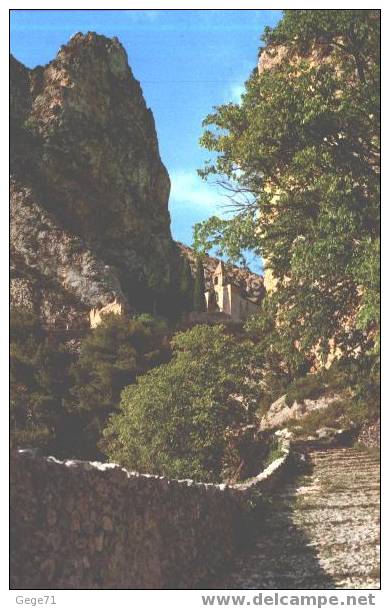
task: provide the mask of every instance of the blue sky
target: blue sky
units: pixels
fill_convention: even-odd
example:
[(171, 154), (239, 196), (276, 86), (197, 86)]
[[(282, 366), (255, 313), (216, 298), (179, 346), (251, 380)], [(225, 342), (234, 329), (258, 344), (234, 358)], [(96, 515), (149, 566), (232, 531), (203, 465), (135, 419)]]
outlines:
[[(245, 80), (256, 65), (261, 33), (266, 25), (274, 26), (282, 16), (280, 11), (262, 10), (11, 10), (11, 50), (15, 57), (29, 67), (44, 64), (54, 58), (60, 46), (78, 31), (95, 31), (110, 37), (117, 36), (126, 49), (130, 65), (136, 78), (140, 81), (146, 101), (154, 114), (162, 159), (170, 174), (172, 185), (169, 205), (172, 221), (171, 227), (174, 238), (190, 245), (192, 240), (192, 225), (216, 213), (223, 214), (221, 207), (226, 200), (216, 187), (202, 181), (195, 172), (211, 154), (199, 147), (199, 138), (202, 132), (201, 122), (214, 106), (230, 101), (239, 101)], [(252, 260), (251, 266), (255, 271), (260, 269), (260, 261)]]

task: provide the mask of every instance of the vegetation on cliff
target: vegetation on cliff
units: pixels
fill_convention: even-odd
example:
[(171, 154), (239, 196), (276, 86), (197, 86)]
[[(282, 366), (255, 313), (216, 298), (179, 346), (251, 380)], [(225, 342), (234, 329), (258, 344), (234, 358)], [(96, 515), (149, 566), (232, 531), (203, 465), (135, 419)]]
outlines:
[(11, 443), (18, 447), (32, 446), (40, 448), (47, 452), (60, 450), (66, 414), (63, 401), (69, 390), (69, 368), (73, 359), (61, 343), (54, 347), (50, 344), (37, 316), (31, 313), (17, 310), (11, 310), (10, 323), (10, 421)]

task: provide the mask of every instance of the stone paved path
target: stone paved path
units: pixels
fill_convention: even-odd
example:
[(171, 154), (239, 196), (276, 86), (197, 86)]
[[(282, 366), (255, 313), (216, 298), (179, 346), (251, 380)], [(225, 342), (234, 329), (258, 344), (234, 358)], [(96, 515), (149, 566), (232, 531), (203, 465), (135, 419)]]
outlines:
[(378, 459), (365, 452), (359, 452), (351, 448), (334, 448), (323, 450), (309, 450), (308, 455), (311, 472), (284, 486), (272, 498), (271, 508), (266, 516), (259, 516), (259, 529), (253, 533), (257, 539), (249, 551), (236, 558), (230, 572), (212, 583), (208, 588), (221, 589), (320, 589), (349, 588), (374, 589), (379, 587), (379, 464)]

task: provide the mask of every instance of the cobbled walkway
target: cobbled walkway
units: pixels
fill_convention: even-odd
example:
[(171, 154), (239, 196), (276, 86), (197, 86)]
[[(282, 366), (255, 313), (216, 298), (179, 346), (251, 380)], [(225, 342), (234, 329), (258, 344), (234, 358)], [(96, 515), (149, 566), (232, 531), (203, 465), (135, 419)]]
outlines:
[(230, 572), (212, 583), (208, 588), (221, 589), (373, 589), (379, 588), (379, 464), (378, 459), (368, 453), (349, 448), (332, 448), (317, 450), (309, 450), (307, 456), (311, 472), (297, 478), (296, 483), (286, 484), (271, 497), (271, 506), (266, 515), (258, 517), (259, 527), (254, 533), (256, 540), (249, 551), (236, 558)]

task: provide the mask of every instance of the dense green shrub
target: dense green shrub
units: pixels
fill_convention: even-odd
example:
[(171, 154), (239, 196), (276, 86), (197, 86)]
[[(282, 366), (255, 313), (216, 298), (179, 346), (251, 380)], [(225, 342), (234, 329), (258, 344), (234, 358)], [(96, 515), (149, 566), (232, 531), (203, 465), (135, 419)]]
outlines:
[(279, 440), (274, 437), (269, 443), (265, 460), (264, 461), (264, 466), (268, 466), (269, 465), (275, 460), (280, 458), (285, 454), (282, 450)]
[(122, 387), (135, 382), (136, 377), (153, 367), (168, 360), (170, 355), (166, 323), (147, 314), (131, 319), (114, 315), (105, 317), (102, 324), (82, 340), (79, 357), (71, 353), (57, 337), (55, 341), (50, 340), (50, 333), (44, 330), (38, 317), (31, 312), (12, 309), (10, 331), (10, 405), (11, 441), (14, 448), (37, 447), (43, 451), (61, 457), (97, 458), (102, 456), (97, 447), (106, 418), (117, 408)]
[(306, 399), (310, 399), (315, 400), (321, 397), (325, 391), (325, 386), (320, 376), (315, 374), (310, 374), (303, 378), (299, 378), (294, 381), (289, 386), (286, 393), (286, 403), (291, 407), (295, 401), (301, 403)]
[(234, 457), (236, 448), (231, 441), (236, 431), (245, 426), (256, 422), (255, 411), (260, 391), (258, 381), (259, 373), (255, 367), (253, 344), (248, 340), (239, 340), (225, 332), (223, 326), (199, 326), (175, 336), (172, 342), (173, 360), (149, 372), (123, 391), (119, 413), (112, 416), (104, 433), (104, 440), (99, 446), (111, 459), (130, 469), (176, 477), (188, 477), (204, 480), (222, 480), (226, 474), (224, 467), (228, 466), (230, 476), (234, 466), (238, 468), (241, 458), (239, 454)]

